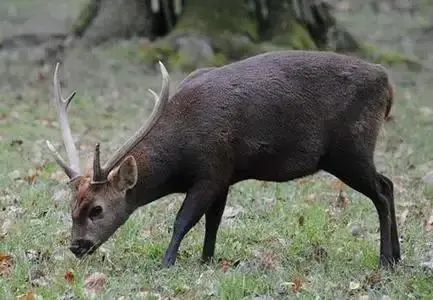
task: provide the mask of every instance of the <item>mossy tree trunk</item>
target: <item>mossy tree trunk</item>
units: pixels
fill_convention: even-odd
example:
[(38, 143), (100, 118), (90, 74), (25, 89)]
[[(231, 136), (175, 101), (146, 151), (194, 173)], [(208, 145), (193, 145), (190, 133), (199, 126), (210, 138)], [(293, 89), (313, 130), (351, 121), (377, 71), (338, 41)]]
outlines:
[[(73, 30), (76, 35), (83, 38), (89, 44), (97, 44), (112, 38), (127, 38), (134, 35), (145, 36), (153, 39), (159, 36), (164, 36), (172, 31), (179, 32), (194, 31), (209, 36), (233, 35), (246, 37), (253, 42), (267, 41), (274, 42), (295, 48), (325, 48), (328, 43), (328, 32), (331, 28), (335, 28), (335, 20), (330, 12), (330, 8), (325, 1), (305, 0), (89, 0), (89, 4), (84, 9)], [(180, 16), (175, 12), (180, 4), (182, 11)], [(345, 31), (339, 27), (339, 31)]]
[(96, 45), (112, 39), (123, 38), (129, 38), (133, 36), (150, 36), (153, 34), (152, 29), (152, 14), (149, 1), (137, 0), (89, 0), (88, 4), (84, 7), (80, 14), (71, 31), (73, 35), (80, 38), (83, 43), (90, 46)]

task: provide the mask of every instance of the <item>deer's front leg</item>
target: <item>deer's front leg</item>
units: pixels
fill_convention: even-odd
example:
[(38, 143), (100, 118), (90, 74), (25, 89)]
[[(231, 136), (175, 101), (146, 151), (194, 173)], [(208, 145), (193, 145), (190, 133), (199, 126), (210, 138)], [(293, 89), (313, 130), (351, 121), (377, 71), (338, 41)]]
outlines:
[(171, 240), (164, 257), (162, 263), (164, 267), (168, 267), (174, 265), (180, 244), (183, 239), (190, 229), (195, 226), (200, 219), (209, 209), (221, 193), (222, 190), (227, 190), (226, 186), (223, 187), (218, 185), (211, 181), (201, 181), (195, 184), (188, 192), (184, 201), (180, 209), (177, 214), (174, 225), (174, 228)]

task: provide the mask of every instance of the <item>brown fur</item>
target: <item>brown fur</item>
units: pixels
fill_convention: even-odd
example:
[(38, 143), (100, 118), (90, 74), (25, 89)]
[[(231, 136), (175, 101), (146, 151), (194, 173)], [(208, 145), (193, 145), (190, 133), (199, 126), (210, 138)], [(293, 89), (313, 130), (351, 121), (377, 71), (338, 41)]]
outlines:
[(135, 209), (171, 193), (186, 193), (186, 198), (176, 217), (172, 238), (163, 260), (165, 267), (174, 264), (181, 241), (191, 228), (205, 215), (206, 229), (202, 258), (207, 260), (213, 257), (217, 232), (230, 186), (237, 182), (249, 179), (282, 182), (309, 175), (321, 170), (327, 171), (372, 200), (379, 215), (381, 235), (381, 263), (386, 266), (400, 260), (400, 251), (396, 225), (392, 181), (376, 171), (373, 158), (378, 133), (385, 116), (390, 113), (394, 91), (387, 70), (380, 65), (369, 63), (357, 58), (328, 52), (304, 51), (284, 51), (266, 53), (220, 67), (199, 69), (184, 79), (153, 129), (129, 154), (135, 158), (138, 175), (113, 170), (113, 176), (128, 177), (125, 182), (137, 182), (124, 192), (109, 181), (96, 192), (87, 180), (81, 182), (77, 198), (90, 198), (89, 207), (80, 211), (83, 223), (73, 225), (73, 252), (80, 256), (86, 249), (99, 247), (124, 222)]

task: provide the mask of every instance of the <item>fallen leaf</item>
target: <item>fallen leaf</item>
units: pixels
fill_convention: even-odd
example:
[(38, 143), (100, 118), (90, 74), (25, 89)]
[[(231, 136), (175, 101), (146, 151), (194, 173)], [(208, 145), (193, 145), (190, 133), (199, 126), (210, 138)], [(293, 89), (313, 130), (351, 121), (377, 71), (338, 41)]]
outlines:
[(70, 282), (74, 280), (74, 275), (72, 271), (68, 271), (67, 273), (66, 271), (65, 277), (64, 275), (65, 280)]
[(433, 229), (433, 213), (432, 213), (428, 220), (426, 222), (424, 226), (425, 230), (428, 231), (432, 231)]
[(28, 290), (26, 294), (23, 294), (16, 297), (20, 300), (35, 300), (39, 298), (39, 297), (36, 296), (32, 290)]
[(0, 276), (4, 276), (8, 277), (12, 275), (13, 267), (13, 259), (11, 255), (4, 253), (0, 253)]
[(227, 271), (231, 266), (231, 262), (227, 260), (222, 260), (220, 263), (221, 268), (223, 272)]
[(291, 288), (293, 293), (298, 293), (302, 291), (303, 287), (303, 280), (299, 277), (297, 275), (292, 282), (292, 288)]
[(28, 169), (27, 175), (24, 176), (24, 179), (27, 183), (32, 184), (36, 182), (39, 177), (41, 173), (41, 171), (39, 170), (30, 169), (29, 171)]
[(238, 266), (240, 262), (240, 260), (230, 260), (222, 259), (219, 261), (219, 265), (223, 272), (227, 271), (229, 268)]
[(332, 189), (340, 191), (344, 188), (345, 184), (340, 180), (336, 179), (338, 180), (333, 180), (331, 184)]
[(105, 274), (99, 272), (95, 272), (88, 277), (87, 278), (84, 283), (84, 291), (86, 295), (87, 296), (93, 298), (103, 290), (106, 284), (107, 278)]
[(265, 251), (261, 259), (261, 266), (266, 269), (273, 268), (277, 263), (278, 258), (274, 251)]
[(349, 284), (349, 288), (351, 291), (360, 289), (361, 286), (359, 282), (352, 282), (352, 280)]

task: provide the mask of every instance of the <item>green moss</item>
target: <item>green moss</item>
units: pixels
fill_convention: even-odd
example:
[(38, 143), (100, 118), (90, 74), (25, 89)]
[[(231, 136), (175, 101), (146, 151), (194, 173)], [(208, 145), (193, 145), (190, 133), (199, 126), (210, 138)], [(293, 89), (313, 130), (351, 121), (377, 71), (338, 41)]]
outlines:
[(408, 59), (405, 55), (395, 51), (384, 51), (379, 49), (376, 45), (366, 42), (361, 45), (361, 54), (370, 60), (376, 63), (381, 63), (391, 65), (406, 63)]
[(210, 35), (219, 35), (228, 32), (235, 34), (245, 34), (257, 40), (257, 31), (256, 24), (253, 19), (249, 16), (249, 11), (247, 5), (244, 1), (222, 0), (190, 0), (185, 8), (185, 11), (176, 26), (175, 31), (189, 31), (193, 29), (198, 32)]
[(225, 54), (221, 53), (216, 53), (213, 58), (212, 63), (212, 65), (217, 66), (221, 66), (228, 63), (228, 60)]
[(294, 49), (315, 49), (317, 48), (315, 43), (311, 37), (307, 29), (295, 20), (292, 19), (287, 25), (282, 24), (281, 31), (280, 29), (281, 34), (277, 34), (272, 40), (272, 42), (278, 45), (285, 45), (289, 46)]
[(168, 43), (163, 40), (147, 45), (140, 51), (140, 60), (146, 64), (151, 64), (153, 65), (159, 61), (163, 61), (164, 63), (168, 63), (170, 57), (176, 54), (176, 51), (171, 47), (169, 43)]
[(89, 0), (88, 2), (83, 9), (82, 9), (80, 14), (75, 22), (72, 26), (71, 31), (74, 35), (79, 36), (81, 36), (89, 25), (96, 15), (99, 9), (100, 4), (100, 0)]

